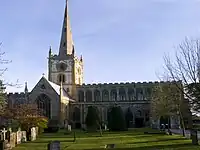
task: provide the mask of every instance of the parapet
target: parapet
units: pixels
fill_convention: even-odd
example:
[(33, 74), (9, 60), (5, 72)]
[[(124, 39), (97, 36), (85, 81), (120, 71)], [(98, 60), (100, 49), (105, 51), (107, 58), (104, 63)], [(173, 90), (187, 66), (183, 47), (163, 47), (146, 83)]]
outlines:
[[(7, 92), (7, 96), (17, 97), (21, 97), (25, 96), (25, 92), (9, 92), (8, 94)], [(28, 92), (28, 94), (29, 94), (29, 93)]]
[(155, 82), (151, 81), (146, 81), (142, 82), (123, 82), (107, 83), (97, 83), (87, 84), (83, 83), (82, 85), (77, 85), (78, 88), (92, 88), (103, 87), (103, 86), (107, 87), (111, 87), (114, 86), (112, 87), (123, 86), (151, 86), (161, 83), (161, 84), (168, 83), (170, 82), (166, 81), (168, 82), (162, 81), (153, 81)]

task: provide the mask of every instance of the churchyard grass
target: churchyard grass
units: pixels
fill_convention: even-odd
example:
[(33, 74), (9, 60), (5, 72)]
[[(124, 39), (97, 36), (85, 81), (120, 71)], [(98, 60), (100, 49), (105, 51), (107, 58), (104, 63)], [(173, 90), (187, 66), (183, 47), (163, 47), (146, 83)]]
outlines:
[(14, 148), (14, 150), (45, 150), (47, 149), (47, 145), (50, 141), (57, 140), (61, 142), (61, 150), (65, 150), (74, 149), (79, 150), (88, 149), (103, 150), (106, 144), (116, 144), (116, 148), (114, 149), (127, 150), (143, 150), (141, 149), (150, 150), (160, 149), (173, 150), (171, 149), (178, 150), (198, 149), (200, 150), (200, 146), (195, 146), (191, 145), (191, 140), (187, 139), (184, 138), (179, 135), (175, 135), (169, 136), (171, 135), (153, 134), (144, 134), (145, 131), (152, 131), (152, 129), (132, 129), (132, 130), (121, 132), (104, 132), (102, 137), (101, 138), (100, 133), (96, 132), (97, 133), (85, 133), (84, 131), (80, 131), (76, 130), (76, 140), (77, 141), (73, 142), (73, 134), (68, 135), (64, 134), (66, 132), (62, 130), (60, 132), (56, 133), (47, 133), (40, 135), (40, 136), (37, 140), (33, 142), (29, 142), (21, 144)]

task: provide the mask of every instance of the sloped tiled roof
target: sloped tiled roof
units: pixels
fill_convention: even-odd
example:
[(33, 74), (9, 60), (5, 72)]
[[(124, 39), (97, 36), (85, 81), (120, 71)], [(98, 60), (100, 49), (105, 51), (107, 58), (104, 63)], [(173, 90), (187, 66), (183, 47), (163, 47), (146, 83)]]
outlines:
[(60, 86), (50, 81), (45, 78), (47, 81), (52, 87), (56, 92), (59, 96), (60, 94)]

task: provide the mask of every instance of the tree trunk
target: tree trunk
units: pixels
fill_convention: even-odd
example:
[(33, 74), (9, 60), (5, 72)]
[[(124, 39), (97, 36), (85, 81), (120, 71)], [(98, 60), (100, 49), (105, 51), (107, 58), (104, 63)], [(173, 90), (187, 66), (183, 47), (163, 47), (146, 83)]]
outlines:
[(102, 129), (100, 124), (99, 128), (100, 126), (100, 134), (102, 137)]
[(188, 119), (188, 127), (190, 131), (190, 137), (192, 140), (193, 127), (192, 114), (189, 114)]
[(182, 134), (185, 138), (185, 126), (183, 117), (181, 112), (179, 112), (180, 116), (180, 119), (182, 120), (180, 120), (182, 128)]
[(170, 117), (168, 117), (168, 131), (169, 135), (172, 135), (172, 133), (169, 127), (170, 123)]

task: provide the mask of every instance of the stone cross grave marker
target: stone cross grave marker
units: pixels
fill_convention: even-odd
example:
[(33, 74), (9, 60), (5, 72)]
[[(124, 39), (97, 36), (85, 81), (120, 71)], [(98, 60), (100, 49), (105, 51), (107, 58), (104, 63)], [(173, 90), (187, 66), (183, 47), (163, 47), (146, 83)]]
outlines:
[(60, 150), (60, 141), (52, 141), (52, 142), (48, 144), (48, 150)]
[(3, 130), (0, 130), (3, 134), (3, 139), (5, 142), (6, 137), (6, 133), (7, 131), (4, 127)]

